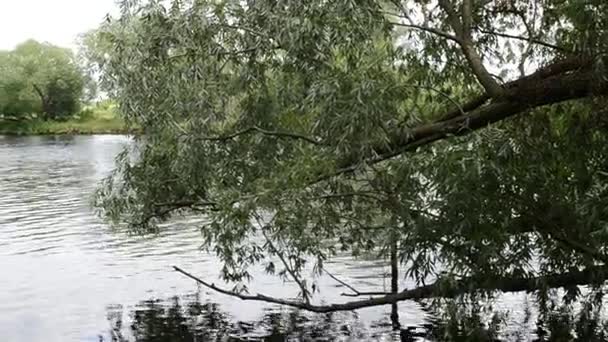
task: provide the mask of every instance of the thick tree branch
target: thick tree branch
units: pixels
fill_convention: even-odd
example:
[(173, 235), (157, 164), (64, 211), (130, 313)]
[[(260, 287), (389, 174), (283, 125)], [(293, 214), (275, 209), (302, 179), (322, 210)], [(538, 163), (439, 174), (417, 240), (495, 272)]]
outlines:
[(485, 92), (484, 94), (474, 98), (462, 105), (457, 106), (456, 108), (450, 112), (443, 114), (438, 120), (439, 122), (448, 120), (454, 118), (478, 108), (486, 103), (490, 98)]
[(471, 29), (472, 23), (472, 7), (471, 0), (463, 0), (462, 7), (462, 34), (463, 36), (467, 35), (470, 36)]
[(41, 88), (36, 84), (33, 84), (33, 88), (34, 90), (40, 98), (42, 107), (42, 111), (47, 117), (48, 119), (49, 111), (49, 97), (45, 95)]
[(484, 66), (480, 56), (476, 51), (471, 34), (472, 16), (472, 7), (471, 0), (464, 0), (462, 7), (462, 21), (459, 20), (450, 0), (439, 0), (439, 4), (446, 13), (450, 24), (459, 39), (459, 43), (471, 69), (481, 84), (489, 95), (494, 98), (498, 98), (502, 96), (503, 92), (502, 88), (494, 79)]
[(460, 114), (465, 114), (465, 111), (463, 107), (454, 99), (446, 93), (436, 88), (431, 86), (419, 85), (406, 85), (402, 87), (413, 88), (428, 90), (432, 91), (447, 99), (450, 102), (458, 109)]
[(545, 288), (553, 288), (566, 287), (596, 283), (603, 283), (608, 276), (608, 268), (604, 266), (589, 267), (583, 270), (537, 277), (525, 278), (512, 278), (498, 277), (481, 281), (476, 281), (470, 278), (452, 281), (438, 281), (432, 284), (379, 297), (342, 303), (326, 305), (316, 305), (304, 302), (278, 298), (260, 294), (253, 295), (243, 294), (221, 288), (212, 283), (207, 282), (185, 271), (174, 265), (174, 270), (192, 279), (206, 287), (220, 293), (243, 300), (258, 301), (289, 306), (313, 312), (322, 313), (341, 311), (349, 311), (368, 307), (392, 304), (400, 301), (439, 297), (452, 298), (460, 295), (477, 291), (500, 291), (505, 292), (534, 291)]
[(43, 92), (40, 87), (36, 84), (33, 84), (33, 88), (37, 94), (38, 94), (42, 101), (45, 101), (45, 97), (46, 98)]
[(608, 95), (608, 81), (604, 80), (593, 72), (589, 60), (572, 58), (552, 64), (530, 75), (505, 85), (507, 96), (503, 99), (485, 104), (490, 99), (485, 96), (478, 97), (466, 105), (470, 108), (476, 108), (468, 111), (466, 115), (457, 115), (452, 111), (448, 112), (443, 118), (431, 123), (393, 133), (389, 143), (380, 143), (373, 147), (373, 157), (365, 157), (358, 153), (346, 156), (338, 162), (337, 169), (334, 173), (320, 176), (311, 183), (325, 180), (338, 175), (352, 172), (358, 169), (361, 164), (375, 164), (450, 136), (465, 135), (493, 123), (501, 121), (526, 111), (546, 105), (598, 95)]

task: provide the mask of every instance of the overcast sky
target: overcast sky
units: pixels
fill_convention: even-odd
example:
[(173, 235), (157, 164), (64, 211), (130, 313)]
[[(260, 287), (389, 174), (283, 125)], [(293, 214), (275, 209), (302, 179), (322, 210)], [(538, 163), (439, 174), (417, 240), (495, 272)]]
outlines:
[(96, 27), (101, 23), (107, 13), (116, 13), (115, 0), (0, 0), (0, 50), (11, 50), (19, 43), (31, 38), (39, 41), (46, 42), (65, 47), (75, 48), (75, 40), (79, 34)]

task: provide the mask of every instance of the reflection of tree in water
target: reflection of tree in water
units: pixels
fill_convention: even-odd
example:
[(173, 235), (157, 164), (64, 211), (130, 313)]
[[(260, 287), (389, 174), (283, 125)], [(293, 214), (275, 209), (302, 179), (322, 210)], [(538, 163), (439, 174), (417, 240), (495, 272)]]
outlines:
[(120, 308), (108, 309), (108, 316), (111, 326), (109, 338), (101, 341), (124, 342), (128, 341), (151, 342), (237, 341), (341, 341), (345, 339), (355, 340), (366, 339), (363, 335), (355, 330), (358, 326), (356, 315), (352, 313), (338, 313), (323, 315), (308, 315), (295, 311), (267, 311), (261, 321), (253, 323), (233, 322), (228, 315), (219, 310), (219, 305), (212, 303), (201, 303), (197, 300), (182, 302), (176, 297), (170, 302), (152, 300), (141, 302), (129, 315), (130, 319), (128, 328), (124, 326), (123, 313)]
[(442, 300), (440, 304), (422, 305), (430, 314), (429, 324), (425, 325), (426, 330), (423, 335), (426, 341), (452, 341), (456, 342), (477, 341), (498, 341), (561, 342), (571, 341), (590, 342), (608, 342), (608, 322), (604, 308), (602, 291), (591, 291), (587, 296), (572, 297), (568, 290), (564, 296), (559, 295), (554, 291), (544, 298), (534, 294), (535, 303), (531, 306), (527, 301), (521, 309), (525, 315), (522, 320), (509, 319), (509, 314), (498, 310), (490, 305), (485, 306), (479, 302), (471, 302), (466, 306), (457, 300)]
[(505, 326), (505, 317), (490, 308), (460, 306), (456, 301), (443, 302), (440, 310), (432, 306), (425, 306), (431, 317), (423, 327), (410, 327), (392, 335), (389, 319), (366, 326), (362, 325), (355, 313), (308, 314), (297, 311), (267, 311), (259, 322), (235, 322), (214, 303), (201, 303), (196, 297), (181, 301), (176, 297), (170, 301), (150, 300), (141, 302), (129, 314), (129, 327), (125, 326), (122, 309), (118, 307), (108, 309), (108, 316), (111, 326), (108, 336), (99, 340), (106, 342), (196, 342), (204, 341), (217, 342), (264, 341), (268, 342), (291, 341), (421, 341), (526, 341), (535, 342), (590, 341), (594, 342), (608, 341), (608, 323), (602, 319), (601, 305), (593, 302), (580, 302), (576, 311), (572, 303), (550, 301), (540, 310), (535, 324), (530, 324), (531, 314), (526, 314), (525, 322), (520, 323), (522, 328), (513, 333), (507, 334), (502, 330)]

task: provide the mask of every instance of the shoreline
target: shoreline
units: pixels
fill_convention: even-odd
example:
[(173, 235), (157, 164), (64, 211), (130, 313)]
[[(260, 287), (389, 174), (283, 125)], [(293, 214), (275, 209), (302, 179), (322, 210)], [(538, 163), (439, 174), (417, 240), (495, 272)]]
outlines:
[(116, 131), (80, 131), (76, 130), (72, 131), (60, 131), (38, 132), (22, 132), (6, 131), (0, 130), (0, 136), (11, 136), (15, 137), (22, 136), (56, 136), (79, 135), (85, 136), (90, 135), (135, 135), (139, 132), (135, 131), (122, 130)]
[(0, 135), (11, 136), (40, 136), (63, 135), (132, 135), (137, 134), (139, 130), (127, 128), (123, 120), (116, 118), (105, 118), (101, 119), (97, 118), (92, 119), (59, 121), (0, 121)]

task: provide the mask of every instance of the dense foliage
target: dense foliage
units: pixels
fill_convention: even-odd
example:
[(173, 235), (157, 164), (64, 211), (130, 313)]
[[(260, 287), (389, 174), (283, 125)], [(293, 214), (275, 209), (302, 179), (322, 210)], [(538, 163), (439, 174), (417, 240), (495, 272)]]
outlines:
[(60, 119), (76, 113), (79, 109), (86, 85), (90, 83), (75, 59), (71, 50), (30, 40), (18, 45), (14, 50), (7, 52), (0, 52), (0, 114), (20, 118), (29, 114), (42, 114), (45, 119)]
[[(607, 53), (608, 5), (604, 0), (482, 1), (459, 0), (355, 1), (174, 1), (168, 7), (157, 1), (124, 1), (122, 16), (99, 29), (108, 48), (100, 65), (105, 88), (116, 98), (126, 119), (146, 132), (138, 141), (136, 155), (124, 152), (114, 175), (107, 179), (99, 193), (98, 203), (108, 217), (139, 232), (155, 232), (156, 224), (182, 211), (209, 217), (201, 230), (205, 245), (224, 261), (223, 276), (232, 281), (248, 279), (250, 266), (263, 263), (268, 271), (297, 280), (304, 300), (287, 304), (317, 311), (343, 310), (430, 296), (453, 296), (477, 290), (494, 291), (546, 290), (555, 287), (604, 283), (608, 227), (608, 135), (604, 96), (608, 93)], [(389, 257), (392, 251), (407, 276), (421, 287), (340, 306), (317, 306), (306, 303), (313, 288), (307, 262), (321, 270), (323, 262), (342, 252)]]

